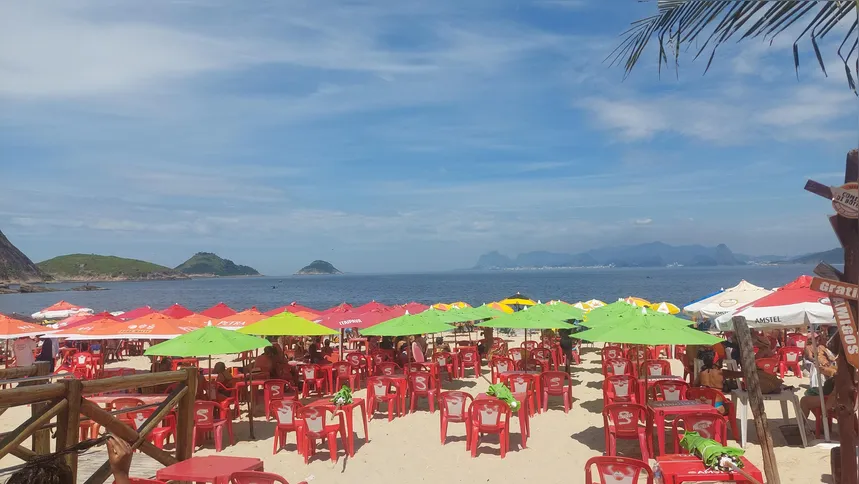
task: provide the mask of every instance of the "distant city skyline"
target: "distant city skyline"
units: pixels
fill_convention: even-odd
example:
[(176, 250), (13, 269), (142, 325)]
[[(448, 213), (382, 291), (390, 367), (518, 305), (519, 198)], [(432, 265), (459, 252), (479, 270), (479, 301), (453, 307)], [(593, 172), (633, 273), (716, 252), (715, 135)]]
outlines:
[[(470, 268), (481, 254), (494, 250), (510, 255), (536, 250), (578, 252), (599, 247), (659, 241), (671, 244), (728, 245), (735, 253), (796, 255), (838, 247), (826, 218), (832, 209), (802, 188), (807, 177), (831, 185), (841, 181), (845, 152), (856, 145), (855, 98), (839, 75), (826, 78), (814, 67), (794, 74), (790, 36), (725, 48), (702, 78), (706, 60), (681, 64), (678, 80), (672, 67), (657, 78), (657, 51), (624, 82), (623, 71), (602, 63), (630, 22), (655, 12), (655, 2), (570, 0), (439, 2), (402, 1), (385, 5), (334, 1), (324, 7), (293, 1), (264, 4), (154, 0), (144, 6), (96, 0), (16, 3), (5, 6), (0, 22), (0, 52), (0, 140), (3, 188), (0, 192), (0, 229), (34, 262), (69, 253), (93, 253), (142, 259), (173, 267), (200, 251), (209, 251), (272, 275), (290, 274), (315, 259), (328, 260), (344, 272), (405, 272)], [(816, 62), (808, 46), (800, 46), (804, 66)]]

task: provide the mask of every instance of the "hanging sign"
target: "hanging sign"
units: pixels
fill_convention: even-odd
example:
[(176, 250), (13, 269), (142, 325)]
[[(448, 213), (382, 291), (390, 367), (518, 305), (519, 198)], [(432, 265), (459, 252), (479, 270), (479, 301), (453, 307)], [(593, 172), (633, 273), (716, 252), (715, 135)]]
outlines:
[(855, 182), (851, 182), (838, 187), (830, 187), (832, 195), (832, 205), (838, 214), (846, 218), (856, 219), (859, 218), (859, 183)]
[(828, 294), (831, 296), (844, 298), (854, 300), (859, 300), (859, 286), (852, 284), (842, 282), (818, 277), (814, 277), (811, 282), (810, 289)]
[(842, 351), (844, 351), (847, 362), (855, 368), (859, 368), (859, 340), (857, 340), (856, 327), (850, 307), (846, 299), (839, 297), (830, 297), (831, 302), (835, 318), (842, 344)]

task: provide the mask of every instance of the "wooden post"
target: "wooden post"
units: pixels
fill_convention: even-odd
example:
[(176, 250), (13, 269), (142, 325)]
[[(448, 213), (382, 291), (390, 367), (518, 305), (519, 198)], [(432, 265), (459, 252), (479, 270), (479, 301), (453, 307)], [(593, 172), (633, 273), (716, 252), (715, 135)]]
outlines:
[(193, 438), (195, 418), (194, 413), (194, 407), (197, 390), (197, 383), (198, 369), (193, 368), (185, 368), (187, 392), (180, 401), (178, 408), (177, 430), (176, 457), (179, 461), (183, 461), (192, 457), (194, 451)]
[[(59, 452), (77, 444), (79, 439), (80, 411), (83, 389), (83, 383), (79, 380), (73, 379), (64, 381), (66, 398), (68, 403), (64, 411), (61, 412), (58, 417), (56, 437), (56, 451)], [(76, 482), (78, 457), (77, 453), (73, 452), (65, 455), (66, 462), (71, 470)]]
[(761, 447), (765, 475), (768, 484), (780, 484), (776, 458), (773, 446), (772, 438), (769, 432), (768, 423), (755, 362), (752, 339), (745, 317), (738, 316), (732, 318), (735, 332), (740, 348), (740, 355), (745, 384), (748, 395), (748, 403), (751, 408), (754, 417), (754, 421)]
[[(50, 444), (51, 437), (49, 428), (42, 430), (37, 430), (32, 436), (32, 449), (36, 454), (45, 455), (51, 453)], [(47, 376), (50, 372), (50, 364), (47, 362), (35, 362), (36, 371), (35, 376), (40, 377)], [(31, 406), (31, 411), (33, 416), (41, 415), (49, 408), (50, 404), (46, 403), (38, 403)], [(36, 384), (46, 384), (49, 380), (39, 380)]]

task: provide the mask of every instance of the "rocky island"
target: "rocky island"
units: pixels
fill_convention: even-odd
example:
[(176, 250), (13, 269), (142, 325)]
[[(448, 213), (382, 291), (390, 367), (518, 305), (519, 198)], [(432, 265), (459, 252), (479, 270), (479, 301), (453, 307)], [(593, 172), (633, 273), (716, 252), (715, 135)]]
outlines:
[(175, 270), (192, 277), (220, 277), (243, 276), (260, 276), (259, 272), (251, 267), (243, 265), (239, 265), (228, 259), (224, 259), (213, 253), (205, 252), (198, 252), (188, 260), (176, 267)]
[(188, 279), (187, 275), (170, 268), (149, 262), (113, 256), (107, 256), (91, 254), (71, 254), (57, 257), (38, 263), (38, 267), (42, 273), (51, 276), (54, 280), (70, 282), (115, 281), (163, 280)]
[(45, 277), (37, 266), (23, 253), (8, 240), (4, 234), (0, 230), (0, 284), (5, 283), (20, 283), (43, 282)]
[(316, 260), (299, 270), (295, 275), (327, 275), (342, 274), (342, 272), (337, 269), (329, 262), (321, 260)]

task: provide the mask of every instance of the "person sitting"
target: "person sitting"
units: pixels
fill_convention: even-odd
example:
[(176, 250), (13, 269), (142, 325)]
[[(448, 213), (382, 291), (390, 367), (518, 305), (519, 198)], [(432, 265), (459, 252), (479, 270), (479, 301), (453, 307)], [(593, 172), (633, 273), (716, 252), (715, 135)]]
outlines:
[(297, 340), (292, 346), (293, 354), (293, 359), (298, 360), (303, 360), (306, 354), (306, 352), (304, 344), (301, 340)]
[(275, 369), (275, 364), (277, 357), (275, 348), (271, 346), (268, 346), (263, 349), (263, 354), (257, 357), (252, 367), (252, 372), (263, 374), (264, 378), (276, 378)]
[[(715, 362), (715, 352), (708, 350), (702, 352), (702, 368), (698, 375), (697, 385), (716, 389), (723, 392), (728, 390), (728, 383), (724, 378), (723, 372), (721, 368), (721, 362)], [(724, 405), (724, 399), (720, 395), (715, 401), (714, 406), (721, 415), (726, 415), (727, 409)]]
[[(821, 344), (817, 344), (817, 350), (816, 361), (822, 375), (827, 378), (832, 378), (836, 372), (836, 357), (832, 351), (825, 345)], [(814, 341), (818, 338), (814, 334), (804, 350), (804, 358), (809, 365), (813, 367), (815, 359), (814, 350)]]
[[(213, 374), (216, 375), (216, 381), (222, 384), (225, 388), (233, 388), (235, 382), (231, 372), (227, 368), (224, 362), (219, 362), (215, 364), (213, 370)], [(223, 392), (223, 388), (219, 391)], [(228, 396), (230, 394), (225, 394)]]
[[(813, 410), (821, 411), (821, 399), (816, 386), (808, 390), (804, 396), (800, 398), (800, 408), (806, 423), (806, 427), (809, 432), (815, 432), (816, 430), (807, 419)], [(835, 384), (835, 379), (833, 377), (827, 379), (822, 386), (823, 393), (826, 406), (827, 415), (831, 417), (834, 413), (836, 404), (836, 398), (829, 396), (834, 392)], [(817, 414), (822, 416), (822, 413)]]
[(755, 359), (771, 358), (775, 356), (774, 348), (772, 344), (772, 340), (761, 332), (756, 330), (751, 330), (752, 338), (752, 342), (753, 346), (758, 348), (758, 351), (755, 355)]
[(451, 352), (451, 348), (449, 344), (445, 341), (443, 337), (440, 336), (435, 338), (435, 350), (438, 352)]
[(332, 355), (334, 351), (331, 345), (331, 343), (330, 339), (325, 339), (323, 343), (322, 352), (323, 357), (327, 357)]
[(384, 336), (379, 344), (379, 348), (385, 350), (393, 350), (394, 348), (394, 344), (393, 339), (389, 336)]
[(308, 363), (315, 364), (320, 364), (326, 361), (320, 351), (318, 346), (316, 342), (309, 344), (307, 356), (306, 354), (305, 359)]

